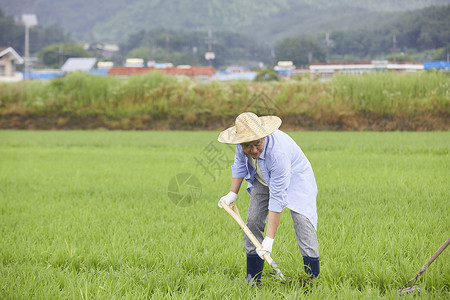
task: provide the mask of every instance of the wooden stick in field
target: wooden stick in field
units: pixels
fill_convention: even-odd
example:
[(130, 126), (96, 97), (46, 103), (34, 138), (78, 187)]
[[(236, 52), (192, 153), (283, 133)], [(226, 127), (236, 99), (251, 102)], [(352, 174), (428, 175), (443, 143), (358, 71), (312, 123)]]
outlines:
[[(433, 261), (441, 254), (450, 243), (450, 238), (448, 238), (444, 243), (433, 255), (420, 269), (416, 275), (405, 284), (403, 289), (397, 291), (400, 295), (407, 294), (414, 291), (420, 292), (420, 288), (414, 285), (421, 274), (424, 273), (428, 266), (430, 266)], [(407, 286), (413, 281), (412, 286), (408, 287)]]
[[(235, 203), (231, 204), (232, 208), (229, 207), (224, 201), (220, 201), (221, 206), (227, 211), (240, 226), (248, 237), (258, 250), (262, 250), (263, 248), (260, 242), (256, 238), (242, 219)], [(271, 267), (272, 267), (276, 274), (276, 276), (284, 281), (285, 277), (274, 261), (271, 257), (269, 253), (264, 253), (264, 258)]]

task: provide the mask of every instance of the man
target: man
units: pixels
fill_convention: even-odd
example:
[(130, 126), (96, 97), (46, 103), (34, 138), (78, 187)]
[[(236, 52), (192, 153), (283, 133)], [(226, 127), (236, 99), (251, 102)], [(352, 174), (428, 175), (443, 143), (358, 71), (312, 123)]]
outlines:
[[(232, 167), (232, 181), (229, 193), (220, 199), (228, 205), (237, 200), (237, 195), (244, 178), (248, 181), (247, 191), (251, 194), (247, 219), (247, 226), (262, 244), (263, 252), (257, 249), (244, 233), (244, 247), (247, 257), (247, 281), (259, 282), (264, 265), (263, 256), (265, 252), (271, 252), (282, 210), (287, 207), (291, 212), (298, 245), (303, 259), (305, 271), (313, 278), (318, 276), (320, 271), (318, 245), (316, 232), (317, 220), (316, 203), (317, 187), (311, 164), (295, 141), (286, 134), (278, 129), (281, 124), (281, 119), (275, 116), (268, 116), (258, 117), (255, 113), (246, 112), (239, 115), (235, 121), (235, 126), (221, 132), (218, 138), (218, 142), (236, 145), (234, 163)], [(267, 219), (267, 228), (265, 238), (264, 231)]]

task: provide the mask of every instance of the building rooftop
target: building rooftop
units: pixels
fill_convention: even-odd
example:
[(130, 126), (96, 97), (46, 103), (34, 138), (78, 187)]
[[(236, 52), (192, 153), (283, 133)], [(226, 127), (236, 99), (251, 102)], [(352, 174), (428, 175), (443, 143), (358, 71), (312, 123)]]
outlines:
[(64, 64), (61, 68), (61, 71), (66, 72), (71, 72), (79, 70), (80, 71), (88, 71), (92, 69), (95, 65), (98, 59), (94, 58), (84, 58), (78, 57), (80, 58), (68, 58)]
[(198, 76), (210, 76), (216, 73), (215, 68), (208, 66), (184, 66), (180, 67), (161, 68), (147, 67), (114, 67), (108, 70), (108, 75), (122, 75), (122, 76), (146, 73), (154, 71), (158, 71), (163, 73), (175, 75)]
[(6, 55), (8, 55), (10, 59), (15, 61), (16, 64), (22, 64), (24, 63), (24, 59), (11, 47), (0, 47), (0, 58)]

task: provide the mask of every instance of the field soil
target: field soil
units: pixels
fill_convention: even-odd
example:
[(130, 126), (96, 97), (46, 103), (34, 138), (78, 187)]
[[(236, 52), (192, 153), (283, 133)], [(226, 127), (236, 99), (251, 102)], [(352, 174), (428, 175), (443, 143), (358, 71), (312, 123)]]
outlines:
[[(221, 118), (209, 116), (195, 117), (195, 120), (190, 120), (183, 116), (160, 119), (155, 119), (145, 115), (132, 118), (114, 119), (101, 114), (80, 115), (65, 113), (59, 113), (52, 115), (42, 115), (26, 113), (9, 113), (0, 115), (0, 129), (7, 129), (51, 130), (96, 129), (121, 130), (220, 130), (233, 124), (235, 119), (228, 117)], [(336, 113), (338, 114), (307, 116), (286, 116), (278, 114), (283, 120), (282, 128), (286, 130), (354, 130), (359, 131), (363, 130), (378, 131), (450, 131), (450, 116), (442, 114), (438, 115), (430, 114), (400, 117), (365, 115), (348, 115)]]

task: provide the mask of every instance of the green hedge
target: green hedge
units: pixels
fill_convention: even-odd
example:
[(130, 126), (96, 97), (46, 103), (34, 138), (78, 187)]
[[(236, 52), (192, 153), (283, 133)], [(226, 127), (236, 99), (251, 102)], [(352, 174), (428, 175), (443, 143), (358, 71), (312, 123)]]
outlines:
[(276, 114), (285, 119), (284, 125), (291, 129), (390, 130), (448, 130), (450, 115), (450, 78), (447, 72), (422, 72), (401, 74), (389, 72), (361, 75), (339, 75), (328, 81), (300, 77), (287, 81), (265, 83), (241, 81), (200, 83), (196, 81), (155, 72), (123, 78), (117, 77), (104, 77), (77, 72), (49, 81), (26, 81), (15, 83), (4, 83), (0, 85), (0, 128), (98, 128), (123, 129), (219, 129), (233, 122), (235, 116), (244, 111), (252, 111), (258, 114)]

